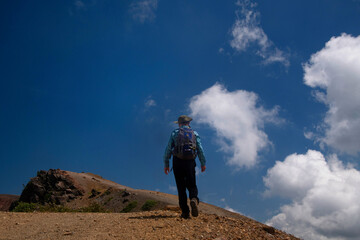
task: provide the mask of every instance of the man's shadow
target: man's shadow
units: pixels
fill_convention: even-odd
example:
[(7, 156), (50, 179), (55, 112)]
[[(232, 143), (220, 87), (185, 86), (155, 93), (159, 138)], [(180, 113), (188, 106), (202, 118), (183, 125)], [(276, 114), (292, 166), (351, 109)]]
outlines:
[(175, 218), (178, 216), (174, 216), (160, 215), (152, 215), (148, 216), (142, 216), (130, 217), (127, 219), (162, 219), (171, 218)]

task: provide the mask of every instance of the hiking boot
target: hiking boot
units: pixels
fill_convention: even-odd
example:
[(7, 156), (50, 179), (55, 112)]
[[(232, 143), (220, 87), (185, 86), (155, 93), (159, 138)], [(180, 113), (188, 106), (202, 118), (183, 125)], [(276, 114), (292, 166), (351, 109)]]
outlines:
[(188, 213), (182, 213), (180, 217), (184, 219), (190, 219), (190, 214)]
[(190, 203), (191, 209), (191, 214), (193, 217), (197, 217), (198, 215), (198, 200), (196, 198), (192, 198), (194, 199), (191, 199)]

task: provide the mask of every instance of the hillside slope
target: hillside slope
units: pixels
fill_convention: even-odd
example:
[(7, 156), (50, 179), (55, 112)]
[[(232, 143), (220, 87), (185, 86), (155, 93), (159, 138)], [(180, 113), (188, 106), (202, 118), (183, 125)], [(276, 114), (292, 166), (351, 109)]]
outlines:
[[(107, 180), (98, 175), (90, 173), (79, 173), (57, 169), (51, 169), (47, 171), (39, 171), (36, 177), (32, 178), (23, 190), (19, 201), (25, 202), (61, 204), (72, 209), (77, 209), (88, 206), (94, 203), (98, 204), (112, 212), (122, 212), (126, 206), (135, 201), (136, 205), (130, 212), (142, 211), (142, 207), (148, 200), (157, 202), (150, 210), (157, 210), (170, 209), (177, 210), (178, 202), (177, 195), (170, 194), (154, 191), (135, 189)], [(199, 206), (199, 210), (204, 213), (213, 214), (238, 218), (243, 218), (243, 216), (212, 205), (201, 202)]]
[(18, 200), (20, 196), (14, 195), (4, 194), (0, 194), (0, 211), (5, 211), (9, 210), (10, 207), (12, 203)]
[[(0, 212), (0, 239), (124, 239), (268, 239), (299, 239), (295, 237), (246, 217), (206, 203), (201, 202), (199, 206), (200, 213), (199, 217), (186, 220), (180, 218), (180, 210), (177, 206), (178, 200), (176, 195), (169, 194), (153, 191), (135, 189), (118, 184), (91, 173), (78, 173), (67, 171), (50, 169), (49, 171), (39, 171), (36, 177), (32, 178), (24, 189), (20, 197), (20, 202), (30, 202), (47, 205), (59, 204), (69, 209), (81, 209), (95, 204), (112, 213), (84, 213), (76, 212), (56, 213), (44, 212), (26, 213)], [(147, 205), (150, 202), (154, 204)]]

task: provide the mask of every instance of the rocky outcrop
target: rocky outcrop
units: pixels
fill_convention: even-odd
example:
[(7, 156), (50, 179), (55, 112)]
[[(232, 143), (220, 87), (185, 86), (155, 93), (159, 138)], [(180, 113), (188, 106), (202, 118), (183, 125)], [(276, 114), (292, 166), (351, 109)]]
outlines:
[(0, 194), (0, 211), (7, 211), (9, 210), (11, 205), (19, 199), (19, 197), (20, 196), (16, 195)]
[(28, 183), (24, 189), (21, 195), (19, 200), (20, 202), (39, 203), (43, 204), (47, 203), (52, 204), (63, 204), (72, 200), (79, 196), (83, 195), (84, 191), (81, 187), (77, 186), (73, 180), (66, 171), (63, 171), (59, 169), (51, 169), (47, 171), (42, 170), (38, 172), (36, 177), (32, 178)]

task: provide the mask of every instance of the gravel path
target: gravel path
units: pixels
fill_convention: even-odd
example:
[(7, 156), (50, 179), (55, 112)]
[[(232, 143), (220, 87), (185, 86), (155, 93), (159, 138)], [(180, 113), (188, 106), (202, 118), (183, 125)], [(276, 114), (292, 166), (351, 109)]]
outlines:
[(90, 240), (95, 239), (183, 239), (215, 239), (219, 240), (226, 239), (240, 239), (244, 240), (265, 239), (299, 239), (285, 233), (255, 222), (246, 220), (201, 213), (199, 217), (186, 220), (180, 218), (178, 212), (170, 211), (150, 211), (150, 212), (124, 213), (24, 213), (0, 212), (0, 240), (11, 239), (84, 239)]

